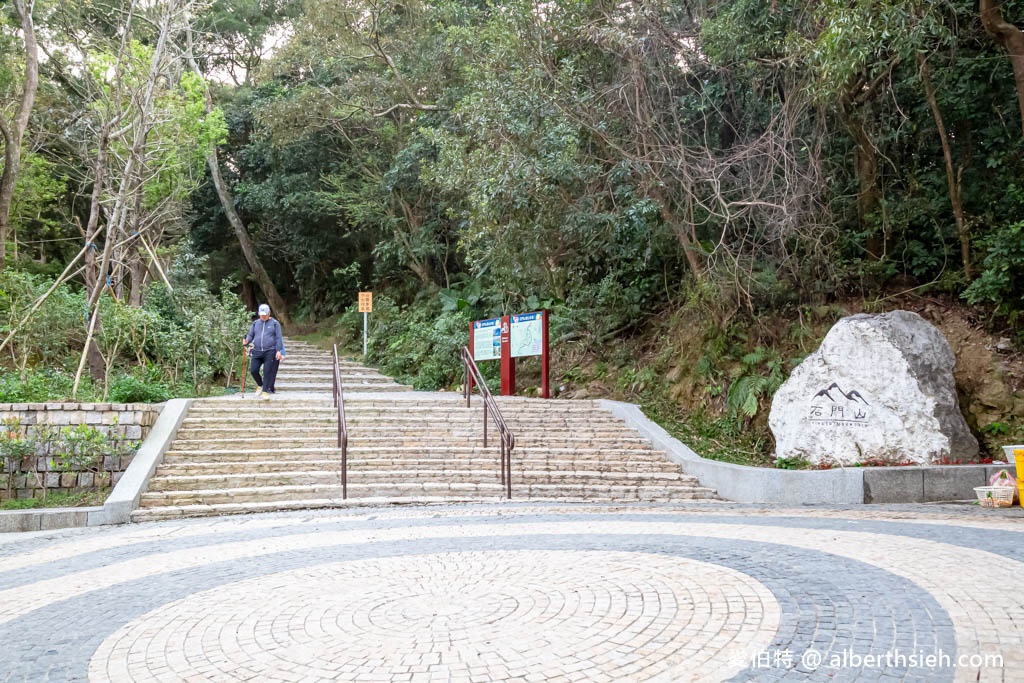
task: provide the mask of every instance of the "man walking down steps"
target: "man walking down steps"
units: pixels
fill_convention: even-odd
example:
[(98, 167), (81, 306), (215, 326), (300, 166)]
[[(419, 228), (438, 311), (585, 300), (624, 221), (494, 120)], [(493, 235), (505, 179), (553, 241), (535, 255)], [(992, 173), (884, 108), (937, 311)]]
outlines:
[[(262, 303), (258, 309), (259, 318), (253, 322), (248, 333), (243, 339), (243, 345), (247, 346), (252, 342), (250, 372), (258, 387), (257, 397), (267, 401), (275, 391), (275, 381), (279, 363), (285, 353), (282, 330), (279, 322), (270, 316), (270, 306)], [(260, 375), (261, 365), (263, 369), (263, 376)]]

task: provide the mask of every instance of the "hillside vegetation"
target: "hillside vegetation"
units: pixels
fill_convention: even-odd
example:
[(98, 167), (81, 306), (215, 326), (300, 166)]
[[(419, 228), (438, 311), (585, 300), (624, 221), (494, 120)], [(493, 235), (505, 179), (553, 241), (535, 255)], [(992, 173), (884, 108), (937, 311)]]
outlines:
[[(95, 4), (16, 0), (0, 9), (0, 85), (5, 155), (0, 197), (0, 302), (11, 371), (4, 378), (8, 401), (44, 384), (50, 393), (108, 395), (120, 376), (202, 394), (235, 365), (231, 339), (257, 302), (268, 301), (289, 329), (361, 345), (356, 293), (374, 291), (370, 361), (420, 388), (454, 388), (461, 380), (456, 354), (471, 320), (544, 308), (551, 311), (557, 385), (564, 396), (612, 395), (637, 399), (705, 453), (767, 463), (773, 448), (764, 422), (772, 393), (839, 316), (909, 307), (940, 326), (957, 351), (962, 405), (972, 427), (989, 448), (1024, 436), (1019, 350), (1024, 340), (1024, 90), (1024, 0), (836, 0), (384, 2), (376, 0), (112, 0)], [(519, 383), (529, 391), (531, 367), (526, 363)], [(57, 280), (49, 301), (32, 308)], [(137, 330), (118, 343), (118, 329)]]

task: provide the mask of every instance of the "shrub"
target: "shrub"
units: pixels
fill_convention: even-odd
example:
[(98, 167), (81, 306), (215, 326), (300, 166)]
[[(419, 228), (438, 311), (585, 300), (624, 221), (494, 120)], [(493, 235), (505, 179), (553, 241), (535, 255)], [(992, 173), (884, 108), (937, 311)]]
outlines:
[(112, 381), (108, 398), (113, 402), (126, 403), (157, 403), (167, 401), (174, 397), (170, 387), (162, 381), (141, 379), (134, 375), (124, 375)]
[[(16, 372), (0, 373), (0, 402), (41, 402), (69, 397), (71, 395), (74, 379), (73, 375), (58, 369), (51, 368), (27, 369), (23, 378)], [(86, 377), (84, 385), (80, 389), (80, 396), (91, 393), (91, 384)]]
[(997, 229), (983, 241), (982, 245), (987, 251), (979, 277), (964, 291), (963, 296), (969, 303), (975, 304), (986, 302), (994, 305), (996, 314), (1005, 318), (1013, 325), (1024, 316), (1024, 221), (1019, 221)]
[[(461, 383), (462, 366), (459, 357), (459, 349), (468, 343), (468, 329), (474, 314), (469, 308), (443, 307), (437, 298), (433, 304), (400, 309), (389, 297), (380, 297), (374, 300), (374, 313), (370, 320), (367, 361), (378, 365), (382, 372), (412, 385), (417, 389), (430, 390), (454, 386)], [(361, 349), (362, 317), (353, 305), (340, 319), (339, 325), (352, 344)]]
[(68, 471), (84, 470), (98, 472), (102, 466), (103, 456), (109, 453), (111, 446), (108, 436), (101, 430), (90, 425), (81, 424), (62, 428), (60, 434), (60, 439), (56, 445), (52, 464), (57, 470)]

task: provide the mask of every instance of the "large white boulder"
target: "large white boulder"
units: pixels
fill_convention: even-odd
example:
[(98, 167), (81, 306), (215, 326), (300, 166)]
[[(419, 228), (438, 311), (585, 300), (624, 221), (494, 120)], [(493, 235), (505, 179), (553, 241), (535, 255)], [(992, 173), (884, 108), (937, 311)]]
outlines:
[(896, 311), (880, 315), (856, 315), (839, 320), (826, 336), (818, 350), (800, 363), (774, 396), (768, 423), (775, 437), (777, 458), (801, 458), (817, 463), (848, 465), (872, 459), (895, 463), (910, 462), (925, 464), (948, 460), (968, 462), (977, 459), (978, 445), (959, 410), (953, 373), (955, 358), (946, 340), (938, 329), (913, 312)]

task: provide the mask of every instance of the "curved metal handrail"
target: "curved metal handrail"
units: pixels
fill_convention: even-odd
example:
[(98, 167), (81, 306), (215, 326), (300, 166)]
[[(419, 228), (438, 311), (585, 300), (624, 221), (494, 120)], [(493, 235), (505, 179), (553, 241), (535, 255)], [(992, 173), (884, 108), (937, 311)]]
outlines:
[(468, 408), (470, 404), (473, 382), (480, 387), (480, 392), (484, 402), (484, 423), (483, 427), (484, 447), (487, 448), (487, 425), (488, 411), (490, 411), (491, 417), (499, 431), (501, 440), (500, 448), (501, 454), (501, 482), (506, 488), (506, 496), (511, 500), (511, 455), (515, 445), (515, 436), (508, 427), (501, 413), (468, 348), (463, 346), (460, 352), (464, 367), (464, 393)]
[(333, 348), (333, 401), (338, 413), (338, 446), (341, 450), (342, 457), (341, 470), (341, 481), (343, 492), (343, 499), (347, 499), (347, 458), (348, 436), (346, 421), (338, 351), (336, 343)]

